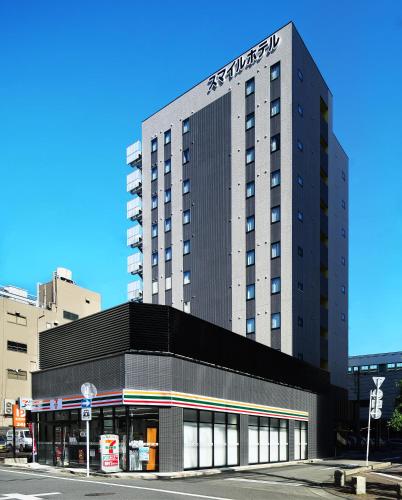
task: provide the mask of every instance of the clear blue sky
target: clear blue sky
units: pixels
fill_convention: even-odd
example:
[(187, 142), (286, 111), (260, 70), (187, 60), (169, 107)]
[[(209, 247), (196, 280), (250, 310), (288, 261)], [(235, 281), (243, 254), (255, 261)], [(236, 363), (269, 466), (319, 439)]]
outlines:
[(350, 350), (352, 354), (402, 349), (402, 125), (402, 3), (398, 1), (286, 1), (152, 2), (85, 0), (34, 1), (2, 0), (0, 4), (0, 163), (1, 167), (0, 284), (16, 284), (34, 291), (36, 282), (48, 280), (57, 265), (71, 268), (77, 283), (102, 293), (105, 308), (125, 301), (128, 278), (126, 271), (126, 240), (125, 147), (139, 138), (141, 120), (279, 27), (293, 19), (335, 97), (334, 129), (350, 158)]

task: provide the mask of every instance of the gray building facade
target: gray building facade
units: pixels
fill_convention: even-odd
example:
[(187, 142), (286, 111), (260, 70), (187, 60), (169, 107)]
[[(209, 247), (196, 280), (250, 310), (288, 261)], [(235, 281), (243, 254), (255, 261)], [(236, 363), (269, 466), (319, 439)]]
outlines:
[(138, 144), (128, 148), (127, 162), (133, 170), (128, 177), (128, 190), (133, 196), (128, 203), (128, 217), (133, 223), (128, 231), (128, 244), (135, 249), (129, 257), (129, 272), (136, 276), (129, 286), (129, 298), (150, 303), (170, 305), (329, 371), (334, 384), (346, 387), (348, 339), (348, 160), (332, 130), (333, 109), (332, 95), (294, 25), (289, 23), (145, 120), (142, 126), (142, 148)]

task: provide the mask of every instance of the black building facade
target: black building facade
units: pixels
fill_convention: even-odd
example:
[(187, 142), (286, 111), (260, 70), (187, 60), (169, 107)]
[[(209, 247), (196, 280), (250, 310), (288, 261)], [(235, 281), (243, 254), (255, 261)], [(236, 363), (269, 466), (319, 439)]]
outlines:
[(333, 453), (333, 439), (338, 404), (346, 399), (346, 391), (330, 385), (329, 373), (294, 358), (168, 306), (127, 303), (75, 322), (42, 332), (40, 336), (40, 371), (33, 374), (33, 405), (39, 462), (62, 466), (84, 466), (86, 458), (85, 441), (85, 424), (80, 417), (81, 398), (80, 389), (82, 382), (92, 382), (99, 391), (92, 403), (92, 420), (90, 428), (90, 462), (93, 469), (100, 468), (99, 439), (100, 434), (117, 434), (119, 438), (120, 469), (127, 471), (152, 471), (169, 472), (181, 470), (297, 460), (327, 456)]

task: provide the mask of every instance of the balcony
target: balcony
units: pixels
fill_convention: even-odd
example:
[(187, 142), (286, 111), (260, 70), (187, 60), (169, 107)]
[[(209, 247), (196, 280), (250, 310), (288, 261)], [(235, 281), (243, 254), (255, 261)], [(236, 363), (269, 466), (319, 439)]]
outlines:
[(321, 168), (327, 177), (328, 177), (328, 154), (327, 152), (321, 144), (320, 151), (320, 164)]
[(132, 220), (135, 221), (142, 221), (142, 205), (141, 198), (137, 196), (137, 197), (127, 203), (127, 218)]
[(324, 276), (321, 273), (320, 280), (320, 295), (323, 297), (328, 298), (328, 279)]
[(142, 167), (141, 161), (142, 155), (141, 142), (137, 141), (131, 145), (127, 147), (126, 152), (126, 161), (127, 165), (137, 166), (135, 167), (140, 168)]
[(127, 192), (141, 196), (142, 192), (142, 173), (140, 169), (139, 168), (135, 168), (135, 170), (129, 174), (127, 176)]
[(320, 217), (320, 232), (328, 238), (328, 216), (324, 213), (321, 210)]
[(127, 264), (127, 268), (128, 272), (134, 275), (136, 274), (140, 276), (142, 276), (143, 266), (143, 254), (139, 251), (129, 256), (128, 255)]
[(142, 227), (139, 223), (137, 225), (128, 229), (127, 230), (127, 245), (132, 247), (133, 248), (137, 248), (142, 249), (142, 238), (143, 236), (142, 231)]
[(328, 268), (328, 247), (326, 247), (321, 241), (320, 246), (320, 261), (321, 267)]
[(328, 202), (329, 204), (328, 197), (328, 186), (321, 178), (320, 181), (320, 198), (326, 207), (328, 207)]
[(324, 308), (326, 307), (321, 306), (320, 309), (320, 327), (325, 330), (328, 330), (328, 309)]
[(143, 296), (143, 285), (142, 280), (135, 280), (137, 281), (130, 282), (128, 285), (128, 300), (131, 301), (138, 302), (142, 302)]

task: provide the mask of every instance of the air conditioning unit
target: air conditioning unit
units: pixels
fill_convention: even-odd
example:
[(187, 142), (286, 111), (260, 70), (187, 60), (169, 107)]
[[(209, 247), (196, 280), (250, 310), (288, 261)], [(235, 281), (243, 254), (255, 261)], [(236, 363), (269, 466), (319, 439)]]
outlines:
[(15, 400), (11, 399), (4, 399), (4, 415), (7, 415), (12, 416), (13, 412), (13, 405), (15, 404)]

